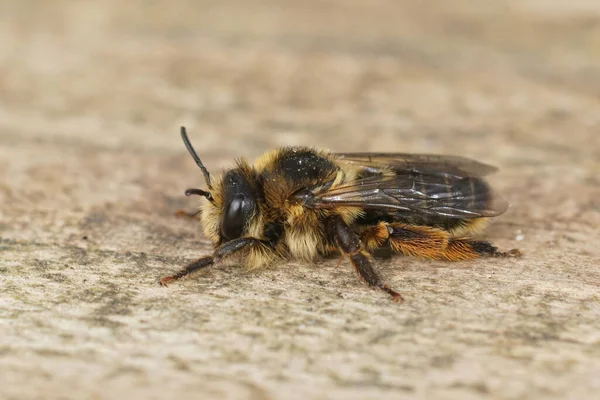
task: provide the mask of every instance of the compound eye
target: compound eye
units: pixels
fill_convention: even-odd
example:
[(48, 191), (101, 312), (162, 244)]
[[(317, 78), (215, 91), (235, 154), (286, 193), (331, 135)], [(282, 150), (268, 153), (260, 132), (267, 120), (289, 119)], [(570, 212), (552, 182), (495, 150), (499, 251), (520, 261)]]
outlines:
[(221, 225), (221, 233), (227, 240), (231, 240), (240, 237), (242, 233), (245, 220), (244, 211), (245, 196), (242, 194), (237, 194), (227, 207), (224, 218)]

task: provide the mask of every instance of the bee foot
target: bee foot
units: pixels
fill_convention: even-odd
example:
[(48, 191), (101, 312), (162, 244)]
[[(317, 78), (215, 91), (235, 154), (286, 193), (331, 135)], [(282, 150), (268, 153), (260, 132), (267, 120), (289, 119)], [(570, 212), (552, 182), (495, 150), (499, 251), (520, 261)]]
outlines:
[(198, 213), (199, 212), (189, 212), (182, 209), (178, 209), (174, 214), (176, 218), (194, 219), (197, 217)]
[(395, 303), (401, 303), (405, 300), (404, 299), (400, 293), (392, 289), (387, 286), (383, 286), (382, 289), (384, 291), (392, 296), (392, 301)]
[(169, 276), (162, 278), (159, 282), (160, 286), (167, 287), (172, 282), (176, 280), (177, 279), (173, 276)]
[(512, 249), (506, 254), (510, 257), (512, 257), (517, 258), (522, 256), (522, 252), (518, 249)]
[(499, 252), (497, 253), (497, 257), (510, 258), (518, 258), (522, 256), (522, 252), (518, 249), (512, 249), (507, 252)]

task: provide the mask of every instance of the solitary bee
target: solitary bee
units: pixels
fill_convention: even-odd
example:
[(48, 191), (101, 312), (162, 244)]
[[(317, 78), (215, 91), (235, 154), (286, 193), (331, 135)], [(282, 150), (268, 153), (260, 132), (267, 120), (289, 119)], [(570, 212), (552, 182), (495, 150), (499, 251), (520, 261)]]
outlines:
[(508, 203), (494, 193), (482, 177), (494, 172), (495, 168), (463, 157), (391, 153), (335, 153), (304, 147), (288, 147), (265, 153), (253, 166), (243, 159), (216, 179), (212, 179), (190, 142), (183, 126), (180, 134), (189, 152), (203, 173), (208, 189), (187, 189), (186, 195), (199, 195), (207, 199), (198, 213), (205, 234), (214, 243), (214, 254), (196, 260), (174, 275), (161, 278), (160, 283), (164, 285), (221, 261), (235, 254), (243, 256), (243, 264), (251, 269), (258, 269), (289, 258), (313, 260), (318, 256), (338, 253), (349, 258), (359, 277), (372, 287), (386, 291), (397, 303), (403, 296), (383, 282), (374, 268), (371, 253), (384, 248), (403, 255), (450, 261), (474, 259), (482, 256), (513, 257), (521, 255), (517, 249), (502, 253), (489, 242), (471, 239), (472, 234), (482, 229), (488, 217), (500, 216), (508, 207)]

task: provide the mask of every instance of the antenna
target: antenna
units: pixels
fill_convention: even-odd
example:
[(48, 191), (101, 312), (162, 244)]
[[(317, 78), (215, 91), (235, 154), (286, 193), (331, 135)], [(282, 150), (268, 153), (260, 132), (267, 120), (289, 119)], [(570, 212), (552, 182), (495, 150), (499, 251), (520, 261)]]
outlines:
[(207, 191), (201, 189), (191, 188), (190, 188), (185, 191), (185, 196), (197, 195), (205, 197), (210, 201), (213, 202), (213, 199), (211, 193)]
[(201, 169), (204, 175), (205, 180), (209, 189), (212, 189), (210, 178), (210, 175), (208, 171), (201, 161), (190, 141), (186, 132), (186, 129), (183, 125), (181, 128), (181, 136), (184, 143), (187, 149), (200, 169)]

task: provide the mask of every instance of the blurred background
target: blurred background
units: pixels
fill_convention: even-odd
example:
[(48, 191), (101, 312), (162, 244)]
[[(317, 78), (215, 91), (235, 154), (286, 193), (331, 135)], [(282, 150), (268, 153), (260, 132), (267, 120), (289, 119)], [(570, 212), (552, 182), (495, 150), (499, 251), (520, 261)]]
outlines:
[(600, 117), (596, 109), (600, 85), (600, 6), (596, 0), (573, 0), (565, 3), (548, 0), (453, 1), (433, 0), (424, 5), (418, 0), (332, 1), (115, 1), (23, 1), (0, 2), (1, 123), (3, 137), (84, 141), (110, 148), (151, 148), (181, 150), (176, 127), (186, 123), (201, 153), (210, 158), (243, 154), (252, 157), (268, 147), (291, 144), (308, 144), (342, 150), (395, 150), (468, 153), (486, 158), (503, 157), (507, 154), (479, 154), (481, 141), (498, 144), (498, 137), (511, 142), (493, 150), (503, 152), (513, 147), (563, 146), (573, 148), (564, 132), (571, 119), (578, 119), (578, 135), (594, 133)]
[[(192, 399), (196, 393), (279, 398), (281, 386), (289, 396), (328, 391), (346, 399), (407, 392), (427, 398), (450, 393), (461, 399), (497, 394), (501, 398), (593, 396), (600, 388), (593, 366), (598, 370), (598, 318), (600, 195), (600, 2), (596, 0), (307, 0), (297, 1), (253, 0), (128, 0), (0, 0), (0, 317), (0, 398), (63, 396), (117, 398), (136, 393), (146, 399), (166, 391)], [(307, 145), (339, 151), (419, 152), (463, 155), (501, 167), (493, 183), (513, 205), (486, 236), (502, 248), (520, 247), (528, 258), (521, 264), (492, 259), (475, 269), (467, 263), (452, 265), (407, 259), (381, 264), (386, 276), (410, 300), (402, 309), (382, 307), (382, 299), (364, 288), (347, 269), (315, 268), (301, 264), (251, 277), (227, 267), (166, 291), (156, 287), (158, 277), (211, 250), (196, 224), (172, 217), (177, 208), (194, 209), (198, 200), (183, 197), (184, 188), (202, 185), (201, 174), (180, 142), (179, 125), (186, 125), (193, 144), (211, 172), (229, 165), (238, 156), (252, 160), (268, 149), (285, 145)]]

